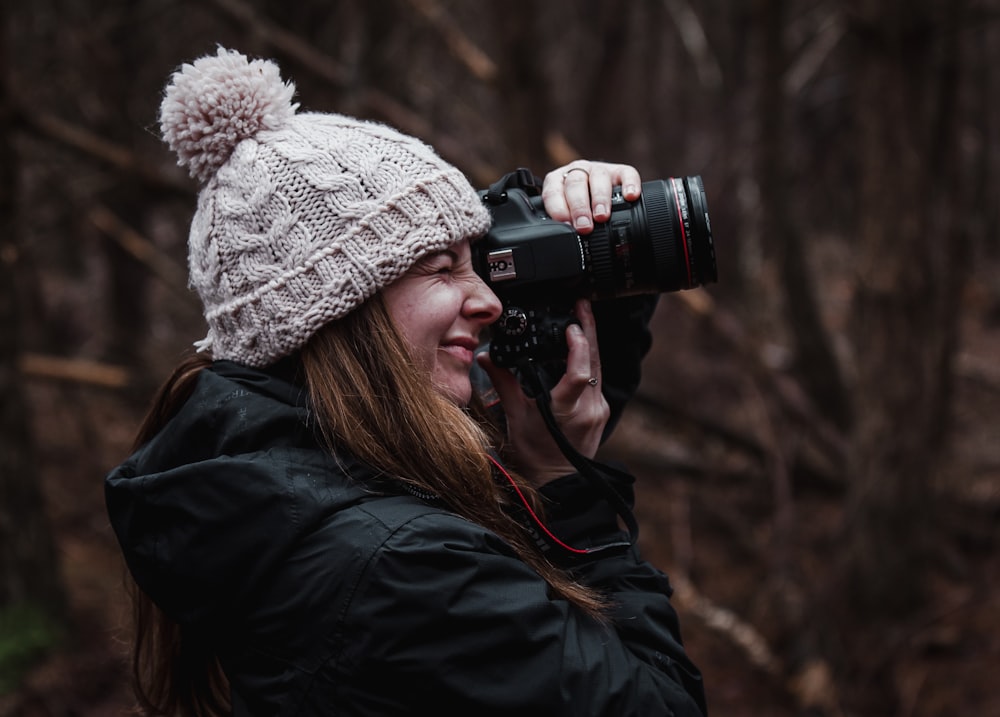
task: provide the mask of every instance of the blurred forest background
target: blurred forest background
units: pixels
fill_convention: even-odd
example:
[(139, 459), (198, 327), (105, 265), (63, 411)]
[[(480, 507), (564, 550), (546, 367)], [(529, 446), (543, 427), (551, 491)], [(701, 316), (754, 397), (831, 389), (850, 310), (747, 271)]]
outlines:
[(643, 547), (673, 580), (688, 649), (703, 669), (713, 715), (1000, 715), (1000, 533), (1000, 230), (1000, 0), (555, 0), (488, 3), (447, 0), (322, 1), (196, 0), (33, 0), (0, 7), (0, 716), (119, 715), (129, 709), (121, 566), (103, 508), (102, 477), (125, 453), (154, 388), (203, 331), (198, 303), (185, 284), (186, 236), (196, 190), (156, 135), (161, 88), (175, 68), (222, 45), (279, 61), (304, 107), (382, 120), (429, 142), (481, 187), (518, 165), (542, 172), (577, 156), (633, 163), (647, 179), (700, 173), (706, 185), (719, 262), (719, 284), (661, 297), (642, 386), (606, 451), (637, 471)]

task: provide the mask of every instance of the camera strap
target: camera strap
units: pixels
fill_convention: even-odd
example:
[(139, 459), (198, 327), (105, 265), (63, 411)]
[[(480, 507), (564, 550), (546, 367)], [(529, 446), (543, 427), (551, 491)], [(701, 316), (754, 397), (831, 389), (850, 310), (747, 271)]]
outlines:
[(519, 168), (508, 173), (492, 184), (484, 194), (484, 198), (489, 204), (496, 205), (506, 200), (506, 190), (513, 188), (520, 189), (529, 195), (536, 196), (541, 193), (541, 186), (533, 172), (526, 168)]
[(528, 360), (519, 365), (522, 375), (529, 383), (546, 426), (561, 451), (583, 478), (602, 495), (621, 518), (629, 536), (627, 541), (617, 541), (580, 550), (573, 549), (573, 553), (581, 553), (587, 556), (613, 551), (619, 551), (634, 544), (638, 537), (638, 527), (634, 514), (622, 497), (612, 485), (609, 479), (615, 475), (629, 482), (632, 478), (625, 472), (582, 455), (570, 443), (558, 426), (551, 409), (551, 396), (547, 385), (533, 360)]
[[(584, 456), (576, 450), (561, 431), (552, 413), (549, 380), (556, 380), (555, 376), (548, 372), (532, 358), (519, 363), (516, 370), (525, 389), (535, 400), (548, 430), (562, 453), (577, 471), (619, 515), (628, 533), (628, 539), (582, 548), (578, 548), (565, 544), (552, 534), (531, 508), (513, 480), (494, 459), (496, 466), (520, 497), (518, 502), (528, 516), (527, 527), (545, 549), (557, 548), (561, 554), (578, 560), (626, 550), (636, 542), (638, 535), (638, 526), (632, 511), (612, 484), (612, 478), (619, 477), (626, 481), (633, 480), (627, 473)], [(485, 202), (496, 207), (506, 201), (508, 189), (518, 189), (530, 196), (539, 196), (542, 190), (541, 181), (528, 168), (519, 168), (508, 173), (492, 184), (482, 195)]]

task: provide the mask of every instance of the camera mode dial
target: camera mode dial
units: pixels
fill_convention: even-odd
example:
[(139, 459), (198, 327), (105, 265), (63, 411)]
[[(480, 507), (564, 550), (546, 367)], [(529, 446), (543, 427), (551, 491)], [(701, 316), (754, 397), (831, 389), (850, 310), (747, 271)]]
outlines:
[(526, 314), (520, 309), (516, 307), (510, 307), (505, 310), (494, 326), (500, 329), (505, 336), (516, 337), (522, 335), (525, 331), (528, 324), (528, 320)]

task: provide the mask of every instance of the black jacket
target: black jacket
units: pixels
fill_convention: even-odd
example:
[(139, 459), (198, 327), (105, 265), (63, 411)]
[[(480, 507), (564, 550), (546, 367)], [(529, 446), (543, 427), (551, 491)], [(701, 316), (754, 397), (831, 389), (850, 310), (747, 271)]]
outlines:
[[(700, 675), (683, 651), (667, 578), (631, 549), (576, 564), (577, 577), (613, 599), (610, 624), (602, 625), (549, 593), (546, 583), (495, 534), (454, 514), (436, 502), (369, 488), (377, 483), (370, 469), (346, 456), (333, 457), (314, 441), (302, 388), (279, 375), (220, 361), (201, 373), (194, 394), (160, 434), (106, 477), (106, 501), (111, 521), (135, 581), (172, 618), (204, 638), (219, 654), (231, 684), (235, 715), (390, 715), (418, 713), (500, 715), (701, 715), (705, 710)], [(542, 493), (550, 500), (548, 527), (564, 541), (580, 547), (622, 539), (616, 513), (577, 475), (547, 484)], [(630, 484), (616, 487), (630, 498)]]

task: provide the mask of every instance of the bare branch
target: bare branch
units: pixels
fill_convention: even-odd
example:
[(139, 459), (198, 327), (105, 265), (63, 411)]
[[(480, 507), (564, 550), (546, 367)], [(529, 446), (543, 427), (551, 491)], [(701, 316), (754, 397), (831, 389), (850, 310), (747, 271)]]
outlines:
[(555, 166), (561, 166), (581, 157), (580, 153), (575, 147), (574, 148), (562, 132), (549, 132), (545, 138), (545, 145), (547, 154)]
[(103, 233), (114, 241), (126, 252), (145, 266), (165, 283), (170, 290), (186, 302), (194, 303), (194, 296), (187, 288), (187, 277), (186, 270), (168, 257), (149, 240), (130, 227), (109, 209), (104, 206), (96, 206), (87, 213), (88, 220)]
[(65, 381), (115, 389), (127, 386), (130, 380), (128, 371), (121, 367), (85, 359), (60, 357), (30, 353), (25, 353), (20, 358), (19, 367), (21, 372), (29, 377)]
[[(479, 184), (486, 184), (495, 179), (502, 172), (471, 153), (468, 146), (436, 133), (432, 126), (417, 114), (387, 94), (375, 89), (369, 88), (359, 94), (360, 103), (372, 112), (403, 132), (423, 139), (436, 148), (443, 158), (465, 169), (473, 181)], [(211, 0), (216, 7), (241, 24), (261, 39), (295, 60), (307, 69), (340, 89), (346, 86), (348, 74), (342, 65), (325, 53), (306, 42), (299, 36), (262, 17), (248, 4), (240, 0)]]
[(304, 41), (302, 37), (260, 17), (252, 6), (240, 0), (212, 0), (213, 4), (232, 18), (248, 28), (259, 38), (310, 69), (314, 73), (336, 86), (341, 87), (347, 84), (349, 74), (343, 66), (328, 55)]
[(752, 665), (773, 677), (779, 677), (783, 670), (781, 662), (762, 634), (752, 625), (733, 612), (716, 604), (698, 591), (685, 575), (671, 574), (671, 582), (675, 589), (675, 594), (678, 605), (695, 616), (707, 627), (726, 638), (743, 652)]
[(956, 360), (956, 372), (959, 376), (983, 385), (995, 391), (1000, 391), (1000, 365), (997, 361), (975, 356), (966, 352), (957, 354)]
[(784, 84), (785, 92), (792, 96), (798, 94), (801, 90), (820, 69), (825, 60), (837, 45), (846, 32), (846, 25), (838, 9), (834, 8), (824, 21), (813, 41), (806, 47), (786, 73)]
[(841, 464), (847, 454), (846, 438), (840, 431), (816, 411), (807, 395), (795, 381), (772, 370), (762, 358), (762, 351), (744, 332), (742, 327), (735, 317), (717, 308), (710, 294), (703, 291), (688, 291), (675, 294), (679, 301), (694, 314), (704, 320), (717, 335), (729, 343), (737, 355), (743, 359), (754, 377), (778, 402), (791, 418), (809, 430), (818, 447), (834, 464)]
[(843, 714), (832, 669), (827, 661), (813, 655), (791, 671), (785, 661), (778, 657), (763, 634), (733, 611), (718, 605), (709, 598), (700, 593), (685, 575), (671, 574), (671, 581), (675, 589), (675, 599), (679, 607), (686, 610), (708, 628), (731, 643), (741, 651), (752, 665), (777, 681), (791, 694), (802, 709), (833, 717), (839, 717)]
[(185, 196), (194, 195), (193, 185), (174, 175), (161, 171), (149, 163), (142, 160), (135, 152), (107, 140), (84, 128), (50, 114), (27, 108), (22, 102), (14, 101), (15, 113), (21, 124), (41, 136), (82, 153), (92, 159), (135, 177), (152, 186)]
[(686, 0), (663, 0), (664, 5), (678, 29), (681, 40), (693, 61), (701, 84), (710, 89), (718, 89), (722, 84), (722, 72), (717, 59), (711, 51), (704, 29), (695, 11)]
[(455, 57), (478, 79), (487, 83), (494, 81), (499, 73), (495, 62), (471, 40), (437, 0), (408, 0), (409, 4), (431, 24), (442, 36)]

